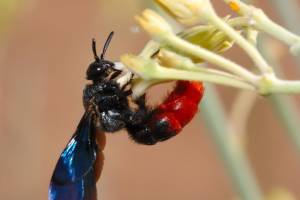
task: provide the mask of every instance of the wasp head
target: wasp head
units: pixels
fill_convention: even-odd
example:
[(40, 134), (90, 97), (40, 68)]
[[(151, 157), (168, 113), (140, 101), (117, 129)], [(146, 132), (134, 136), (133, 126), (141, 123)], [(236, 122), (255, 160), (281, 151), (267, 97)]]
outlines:
[(113, 32), (111, 32), (107, 39), (100, 57), (98, 57), (96, 49), (96, 42), (94, 38), (92, 42), (92, 47), (95, 60), (94, 62), (90, 64), (87, 70), (86, 75), (86, 79), (89, 80), (97, 81), (98, 80), (102, 80), (108, 76), (114, 71), (115, 71), (114, 67), (114, 63), (110, 61), (104, 59), (104, 56), (110, 42), (113, 35)]

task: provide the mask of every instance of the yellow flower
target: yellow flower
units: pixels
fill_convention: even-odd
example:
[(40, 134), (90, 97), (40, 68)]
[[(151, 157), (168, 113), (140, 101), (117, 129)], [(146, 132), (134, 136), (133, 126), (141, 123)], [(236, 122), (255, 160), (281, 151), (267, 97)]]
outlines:
[(182, 32), (178, 34), (178, 36), (196, 45), (198, 45), (204, 48), (217, 53), (221, 53), (225, 51), (232, 46), (233, 42), (224, 32), (220, 31), (215, 27), (211, 25), (207, 25), (209, 26), (197, 26), (190, 29), (185, 30)]

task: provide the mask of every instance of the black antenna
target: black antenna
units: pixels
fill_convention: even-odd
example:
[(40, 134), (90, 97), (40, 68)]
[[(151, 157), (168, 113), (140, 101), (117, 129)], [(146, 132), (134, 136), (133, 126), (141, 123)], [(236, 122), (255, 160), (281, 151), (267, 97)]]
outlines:
[(104, 56), (108, 47), (113, 36), (114, 32), (112, 31), (109, 35), (107, 39), (103, 48), (102, 53), (100, 57), (102, 59), (104, 59)]
[(97, 54), (96, 47), (96, 41), (93, 37), (92, 42), (92, 48), (95, 60), (98, 62), (100, 61), (100, 59)]

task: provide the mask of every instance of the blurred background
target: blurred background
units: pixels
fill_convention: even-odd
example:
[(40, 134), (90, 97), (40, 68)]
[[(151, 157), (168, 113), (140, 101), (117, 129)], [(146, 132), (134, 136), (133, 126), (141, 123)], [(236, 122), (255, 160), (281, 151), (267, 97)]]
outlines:
[[(107, 53), (107, 59), (117, 60), (122, 53), (139, 53), (149, 38), (137, 25), (134, 20), (134, 15), (138, 14), (145, 8), (151, 6), (148, 0), (99, 0), (77, 1), (42, 0), (0, 0), (0, 200), (32, 200), (47, 199), (49, 182), (59, 155), (74, 131), (84, 110), (82, 104), (82, 90), (85, 84), (85, 72), (88, 65), (93, 59), (91, 49), (91, 38), (96, 37), (100, 49), (110, 31), (114, 30), (116, 34)], [(99, 199), (116, 200), (141, 200), (166, 199), (179, 200), (186, 199), (225, 200), (235, 199), (237, 194), (216, 147), (204, 123), (203, 116), (198, 116), (176, 137), (168, 141), (152, 146), (138, 145), (129, 140), (126, 131), (107, 135), (107, 144), (105, 150), (105, 163), (101, 178), (97, 185)], [(275, 188), (284, 188), (300, 200), (300, 159), (296, 148), (286, 135), (286, 131), (267, 98), (258, 97), (249, 114), (246, 137), (246, 152), (253, 171), (262, 190), (267, 193)], [(286, 77), (299, 79), (295, 61), (290, 57), (286, 48), (272, 40), (273, 45), (279, 46), (280, 63), (284, 66)], [(219, 94), (226, 111), (230, 112), (238, 91), (230, 88), (218, 87)], [(272, 1), (259, 1), (256, 5), (263, 8), (270, 17), (280, 24), (285, 24)], [(251, 61), (236, 47), (225, 54), (243, 65), (250, 65)], [(219, 1), (214, 1), (221, 16), (229, 12), (224, 4)], [(156, 87), (152, 91), (158, 91), (162, 87)], [(296, 97), (296, 103), (300, 103), (300, 99)]]

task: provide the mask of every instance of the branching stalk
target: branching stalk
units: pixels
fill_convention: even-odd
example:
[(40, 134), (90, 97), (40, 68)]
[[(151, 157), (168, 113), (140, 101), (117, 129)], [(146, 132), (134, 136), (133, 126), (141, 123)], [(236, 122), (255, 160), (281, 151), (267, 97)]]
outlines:
[(239, 76), (247, 81), (251, 83), (253, 83), (257, 82), (258, 78), (258, 77), (244, 68), (230, 60), (223, 57), (212, 52), (195, 45), (192, 44), (173, 35), (169, 35), (167, 36), (163, 36), (163, 42), (167, 45), (180, 51), (184, 51), (186, 53), (206, 60), (206, 61), (235, 74)]
[(209, 8), (206, 8), (200, 11), (203, 11), (203, 16), (211, 23), (212, 23), (221, 30), (225, 33), (243, 49), (252, 59), (256, 64), (256, 66), (260, 69), (262, 73), (273, 73), (273, 72), (272, 68), (271, 68), (260, 54), (256, 48), (243, 37), (239, 33), (226, 23), (219, 17), (218, 17), (213, 8), (211, 4), (210, 4)]

